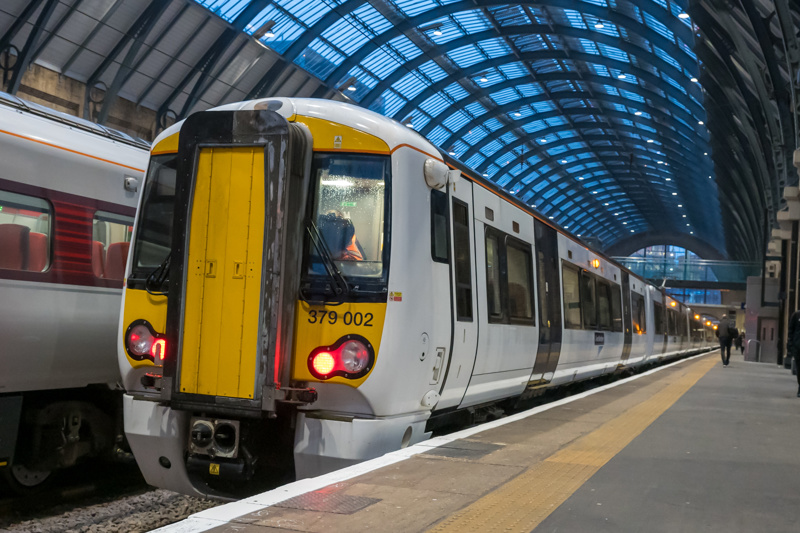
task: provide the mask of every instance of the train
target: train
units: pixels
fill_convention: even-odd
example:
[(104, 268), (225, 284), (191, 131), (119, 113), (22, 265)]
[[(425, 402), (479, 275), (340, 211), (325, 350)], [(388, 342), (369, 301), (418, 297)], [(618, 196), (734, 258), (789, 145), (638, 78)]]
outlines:
[(538, 394), (545, 390), (712, 348), (714, 335), (686, 306), (588, 246), (517, 199), (449, 157), (409, 127), (376, 113), (343, 102), (295, 98), (269, 98), (231, 104), (194, 114), (163, 131), (154, 142), (134, 230), (118, 333), (118, 356), (124, 387), (124, 426), (129, 444), (148, 484), (188, 494), (225, 499), (255, 493), (271, 469), (291, 464), (298, 479), (321, 474), (426, 440), (438, 420)]
[(116, 356), (116, 332), (129, 245), (140, 186), (149, 157), (149, 145), (141, 140), (6, 94), (0, 93), (0, 306), (0, 472), (15, 491), (31, 491), (45, 483), (56, 470), (75, 465), (78, 461), (110, 453), (122, 434), (120, 374)]

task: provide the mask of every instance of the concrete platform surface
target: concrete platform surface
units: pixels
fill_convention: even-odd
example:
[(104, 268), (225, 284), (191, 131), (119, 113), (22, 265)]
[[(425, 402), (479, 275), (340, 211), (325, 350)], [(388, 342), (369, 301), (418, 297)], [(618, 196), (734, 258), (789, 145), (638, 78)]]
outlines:
[(251, 498), (198, 513), (185, 521), (156, 530), (160, 533), (212, 531), (257, 533), (297, 531), (317, 532), (412, 531), (681, 532), (800, 532), (800, 407), (795, 378), (787, 371), (772, 364), (750, 363), (735, 354), (728, 368), (722, 368), (717, 351), (601, 388), (452, 435), (442, 437), (324, 476), (300, 481)]

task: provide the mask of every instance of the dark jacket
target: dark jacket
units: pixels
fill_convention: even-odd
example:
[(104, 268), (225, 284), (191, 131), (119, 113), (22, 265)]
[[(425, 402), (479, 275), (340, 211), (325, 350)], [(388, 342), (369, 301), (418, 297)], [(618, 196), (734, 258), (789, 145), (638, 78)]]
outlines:
[(726, 318), (722, 320), (719, 324), (717, 332), (719, 340), (729, 343), (734, 338), (738, 337), (738, 332), (736, 329), (734, 321)]
[(787, 354), (792, 357), (796, 357), (800, 356), (800, 309), (791, 315), (789, 322), (787, 341)]

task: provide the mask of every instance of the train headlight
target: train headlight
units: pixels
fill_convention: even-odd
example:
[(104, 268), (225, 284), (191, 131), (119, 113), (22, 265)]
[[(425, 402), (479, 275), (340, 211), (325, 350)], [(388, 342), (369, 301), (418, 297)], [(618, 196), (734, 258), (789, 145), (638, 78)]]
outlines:
[(155, 338), (149, 329), (143, 323), (132, 327), (128, 334), (128, 350), (134, 355), (142, 357), (150, 354)]
[(312, 351), (308, 359), (308, 369), (316, 379), (326, 380), (338, 376), (348, 379), (357, 379), (366, 375), (371, 369), (375, 361), (374, 349), (367, 339), (359, 335), (347, 335), (337, 340), (332, 346), (320, 346)]
[(366, 367), (369, 360), (369, 354), (366, 347), (363, 343), (357, 340), (349, 340), (343, 344), (341, 351), (341, 358), (344, 368), (351, 373), (357, 373), (361, 371)]
[(145, 320), (137, 320), (130, 324), (126, 332), (125, 339), (125, 346), (128, 353), (133, 359), (138, 360), (148, 359), (155, 362), (160, 362), (164, 360), (167, 347), (167, 341), (163, 336), (155, 332), (150, 323)]

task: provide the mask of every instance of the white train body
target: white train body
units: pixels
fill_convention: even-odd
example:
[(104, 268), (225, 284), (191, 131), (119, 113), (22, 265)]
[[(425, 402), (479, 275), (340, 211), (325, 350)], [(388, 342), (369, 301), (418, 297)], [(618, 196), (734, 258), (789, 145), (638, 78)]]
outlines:
[[(251, 462), (263, 445), (249, 439), (263, 425), (286, 418), (298, 477), (310, 476), (373, 457), (427, 438), (430, 418), (535, 393), (539, 390), (709, 348), (711, 337), (696, 321), (694, 339), (689, 339), (690, 310), (536, 215), (528, 207), (479, 178), (445, 165), (446, 157), (418, 134), (387, 118), (350, 105), (328, 101), (277, 98), (236, 104), (198, 114), (166, 131), (154, 142), (154, 162), (175, 169), (175, 216), (171, 235), (138, 245), (139, 233), (150, 224), (140, 210), (130, 267), (119, 337), (119, 359), (126, 389), (124, 427), (137, 460), (150, 484), (186, 493), (229, 496), (259, 477)], [(236, 164), (214, 162), (229, 150), (252, 150), (251, 158), (264, 157), (267, 170), (286, 167), (285, 174), (263, 177), (271, 194), (292, 202), (292, 194), (304, 195), (285, 218), (266, 201), (264, 238), (254, 241), (265, 250), (209, 253), (225, 233), (221, 210), (254, 209), (236, 203), (233, 186), (254, 173), (236, 174)], [(228, 358), (231, 328), (215, 322), (212, 306), (230, 310), (235, 302), (258, 315), (258, 342)], [(252, 269), (253, 289), (244, 281), (243, 296), (216, 296), (216, 282), (238, 295), (239, 264), (260, 257), (284, 263)], [(344, 228), (355, 227), (355, 234), (343, 232), (348, 251), (334, 251), (339, 234), (326, 232), (334, 220)], [(168, 254), (169, 282), (152, 284), (160, 260)], [(133, 347), (130, 334), (165, 341), (163, 354), (154, 344)], [(162, 255), (145, 269), (135, 257), (157, 247)], [(241, 377), (238, 389), (223, 383), (228, 366), (236, 366)], [(287, 184), (292, 171), (311, 182), (299, 193)], [(282, 280), (280, 297), (270, 297), (276, 275), (301, 278)], [(227, 342), (205, 354), (202, 338), (217, 344), (221, 334)], [(233, 438), (235, 451), (216, 445), (218, 430), (222, 441)], [(363, 351), (342, 351), (354, 339), (360, 339)], [(328, 244), (330, 266), (314, 238)], [(252, 233), (258, 224), (252, 219), (240, 228)], [(671, 316), (674, 336), (667, 336), (666, 316)], [(660, 325), (654, 318), (656, 304), (662, 307)], [(132, 329), (147, 322), (149, 331)], [(341, 273), (344, 283), (324, 265)], [(295, 140), (305, 137), (311, 149)]]
[[(0, 95), (0, 256), (0, 436), (0, 467), (13, 468), (23, 484), (35, 484), (51, 469), (71, 465), (80, 456), (97, 450), (95, 434), (108, 420), (96, 421), (97, 404), (109, 402), (86, 389), (94, 384), (107, 390), (119, 382), (119, 369), (114, 356), (124, 266), (137, 197), (135, 180), (141, 185), (148, 154), (146, 143), (6, 95)], [(58, 435), (61, 424), (67, 445), (54, 445), (48, 439)]]

